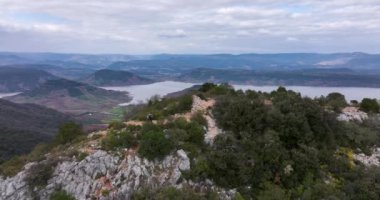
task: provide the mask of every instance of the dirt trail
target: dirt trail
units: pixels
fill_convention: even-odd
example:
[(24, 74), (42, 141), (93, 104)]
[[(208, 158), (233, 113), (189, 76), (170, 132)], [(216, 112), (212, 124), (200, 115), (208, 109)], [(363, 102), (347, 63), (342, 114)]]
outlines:
[(212, 144), (214, 140), (215, 137), (219, 134), (220, 130), (217, 126), (215, 121), (212, 115), (209, 111), (209, 109), (213, 107), (215, 104), (215, 100), (213, 99), (207, 100), (203, 100), (197, 96), (193, 95), (193, 102), (192, 109), (190, 113), (190, 116), (197, 113), (202, 113), (207, 122), (207, 132), (205, 136), (205, 142), (208, 143)]

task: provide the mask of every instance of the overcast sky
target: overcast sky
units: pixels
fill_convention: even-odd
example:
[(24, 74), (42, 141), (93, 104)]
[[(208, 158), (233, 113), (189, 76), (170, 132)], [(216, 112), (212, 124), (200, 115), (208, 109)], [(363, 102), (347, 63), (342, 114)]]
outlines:
[(239, 53), (254, 52), (258, 53), (293, 52), (354, 52), (359, 51), (373, 53), (380, 53), (380, 0), (0, 0), (0, 51), (47, 52), (108, 53), (142, 54), (165, 53)]

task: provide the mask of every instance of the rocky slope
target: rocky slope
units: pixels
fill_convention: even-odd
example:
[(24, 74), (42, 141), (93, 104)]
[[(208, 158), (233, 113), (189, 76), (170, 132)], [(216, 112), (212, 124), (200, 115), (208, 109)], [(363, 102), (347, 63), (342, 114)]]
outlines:
[[(187, 155), (183, 150), (179, 150), (170, 155), (166, 156), (162, 161), (152, 161), (139, 157), (134, 149), (126, 149), (119, 155), (114, 155), (101, 150), (95, 150), (82, 160), (74, 158), (60, 158), (51, 177), (48, 181), (47, 185), (41, 188), (36, 187), (32, 189), (25, 181), (30, 173), (34, 165), (38, 165), (38, 163), (30, 163), (25, 166), (23, 170), (13, 177), (0, 177), (0, 199), (18, 200), (21, 199), (28, 200), (37, 197), (41, 199), (49, 199), (49, 196), (56, 190), (62, 189), (73, 196), (77, 199), (128, 199), (136, 190), (147, 187), (152, 188), (166, 186), (172, 186), (178, 188), (186, 187), (195, 188), (200, 191), (205, 190), (212, 190), (217, 192), (222, 199), (232, 199), (234, 192), (233, 190), (229, 191), (216, 187), (211, 181), (200, 182), (196, 183), (182, 179), (182, 173), (186, 171), (190, 170), (190, 161)], [(45, 160), (39, 163), (49, 162)]]

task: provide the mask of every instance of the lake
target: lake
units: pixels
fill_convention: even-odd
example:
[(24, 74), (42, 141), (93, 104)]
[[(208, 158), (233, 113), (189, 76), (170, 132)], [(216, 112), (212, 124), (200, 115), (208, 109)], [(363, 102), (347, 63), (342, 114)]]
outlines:
[[(145, 102), (154, 95), (164, 96), (170, 93), (180, 91), (190, 87), (194, 85), (194, 83), (189, 83), (169, 81), (165, 81), (146, 85), (141, 85), (118, 87), (104, 87), (105, 89), (119, 91), (125, 91), (129, 92), (133, 99), (132, 101), (121, 105), (135, 104)], [(361, 101), (364, 97), (380, 99), (380, 88), (371, 88), (349, 87), (321, 87), (299, 86), (285, 86), (286, 88), (300, 93), (304, 96), (307, 96), (312, 98), (317, 97), (323, 95), (325, 96), (332, 92), (337, 92), (341, 93), (345, 96), (347, 101), (354, 100)], [(248, 89), (265, 92), (270, 92), (278, 88), (278, 86), (263, 86), (241, 85), (234, 85), (234, 88), (237, 89), (248, 90)]]
[(21, 93), (18, 92), (16, 93), (0, 93), (0, 98), (8, 97), (9, 96), (13, 96)]
[(150, 99), (151, 97), (155, 95), (164, 96), (170, 93), (171, 93), (183, 90), (190, 87), (194, 85), (194, 83), (175, 82), (173, 81), (166, 81), (162, 82), (159, 82), (151, 84), (145, 85), (123, 86), (119, 87), (102, 87), (102, 88), (110, 90), (119, 91), (127, 91), (133, 99), (132, 101), (121, 105), (125, 106), (126, 105), (134, 104), (143, 103)]

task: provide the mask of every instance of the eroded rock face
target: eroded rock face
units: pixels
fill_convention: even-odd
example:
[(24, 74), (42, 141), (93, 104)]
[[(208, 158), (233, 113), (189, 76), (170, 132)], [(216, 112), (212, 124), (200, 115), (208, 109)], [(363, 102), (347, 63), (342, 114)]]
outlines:
[(33, 165), (36, 163), (30, 163), (23, 168), (25, 169), (16, 175), (17, 176), (7, 178), (1, 177), (0, 178), (0, 199), (13, 200), (21, 200), (19, 199), (28, 200), (32, 200), (32, 194), (30, 189), (26, 182), (24, 180), (27, 174), (28, 169)]
[[(183, 171), (190, 170), (190, 161), (185, 151), (179, 150), (173, 154), (168, 156), (163, 161), (151, 161), (141, 158), (137, 155), (135, 150), (126, 150), (125, 155), (119, 156), (113, 155), (101, 150), (99, 150), (80, 161), (71, 160), (60, 162), (56, 167), (52, 177), (48, 182), (48, 185), (42, 189), (34, 192), (42, 199), (49, 199), (49, 197), (56, 189), (62, 189), (66, 191), (77, 199), (128, 199), (133, 192), (142, 187), (153, 187), (172, 186), (180, 188), (186, 185), (191, 187), (203, 189), (217, 189), (220, 194), (224, 195), (223, 199), (231, 199), (235, 191), (225, 191), (217, 188), (209, 181), (206, 183), (195, 183), (182, 180), (181, 176)], [(0, 199), (9, 199), (13, 200), (26, 199), (32, 199), (31, 189), (24, 181), (28, 167), (36, 163), (31, 163), (25, 167), (25, 169), (14, 177), (5, 179), (0, 178)]]
[(356, 107), (347, 107), (343, 109), (341, 114), (339, 115), (337, 119), (341, 121), (354, 121), (361, 122), (367, 119), (368, 119), (368, 114), (362, 111), (361, 111)]
[(367, 156), (364, 154), (358, 154), (354, 155), (354, 159), (359, 161), (365, 165), (366, 166), (380, 166), (380, 148), (378, 148), (374, 150), (371, 156)]
[(98, 151), (79, 162), (75, 161), (68, 161), (60, 163), (56, 168), (53, 177), (49, 180), (49, 184), (45, 189), (41, 191), (41, 197), (46, 198), (57, 188), (62, 188), (78, 199), (89, 199), (93, 197), (107, 199), (127, 199), (134, 191), (143, 186), (169, 185), (174, 186), (176, 185), (181, 176), (181, 171), (190, 170), (190, 162), (186, 153), (182, 150), (178, 150), (175, 155), (168, 156), (163, 160), (154, 162), (143, 159), (136, 155), (134, 150), (125, 151), (125, 159), (122, 159), (118, 156), (114, 156), (104, 151)]

